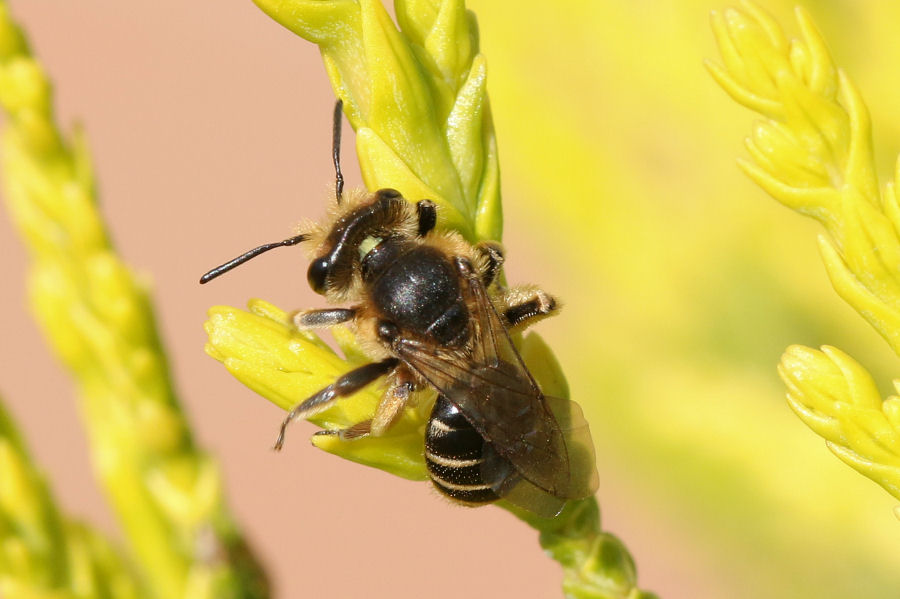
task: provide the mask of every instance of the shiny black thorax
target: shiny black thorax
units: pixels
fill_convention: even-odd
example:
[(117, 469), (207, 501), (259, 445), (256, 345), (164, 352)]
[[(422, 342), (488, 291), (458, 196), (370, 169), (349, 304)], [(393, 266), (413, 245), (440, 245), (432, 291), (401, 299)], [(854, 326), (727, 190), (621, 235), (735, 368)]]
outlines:
[(405, 336), (432, 342), (444, 347), (461, 347), (468, 341), (470, 334), (469, 311), (462, 294), (460, 277), (455, 265), (447, 255), (438, 249), (411, 239), (388, 237), (371, 249), (362, 259), (362, 277), (369, 304), (376, 312), (379, 319), (393, 324)]

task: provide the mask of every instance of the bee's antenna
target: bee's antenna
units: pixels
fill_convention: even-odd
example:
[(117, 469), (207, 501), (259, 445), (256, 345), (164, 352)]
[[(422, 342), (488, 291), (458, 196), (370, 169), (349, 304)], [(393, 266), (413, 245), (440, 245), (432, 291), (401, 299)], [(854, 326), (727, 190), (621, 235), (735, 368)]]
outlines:
[(344, 181), (340, 166), (340, 148), (341, 138), (342, 114), (342, 107), (343, 103), (341, 99), (338, 99), (335, 105), (333, 117), (333, 145), (332, 152), (336, 178), (335, 187), (335, 193), (336, 201), (339, 205), (342, 200), (342, 193)]
[(310, 237), (306, 234), (301, 234), (278, 242), (268, 243), (248, 251), (233, 259), (211, 270), (203, 275), (200, 279), (200, 283), (204, 284), (261, 254), (277, 247), (292, 246), (308, 239)]

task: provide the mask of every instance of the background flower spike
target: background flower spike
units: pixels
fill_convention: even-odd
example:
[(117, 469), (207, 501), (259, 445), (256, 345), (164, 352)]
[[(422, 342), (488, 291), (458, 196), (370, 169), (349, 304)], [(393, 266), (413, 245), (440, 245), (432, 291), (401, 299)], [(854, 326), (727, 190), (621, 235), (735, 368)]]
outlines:
[[(225, 507), (223, 484), (215, 461), (195, 443), (174, 391), (147, 288), (115, 252), (98, 206), (97, 193), (86, 143), (78, 131), (71, 141), (56, 127), (50, 81), (30, 51), (5, 2), (0, 2), (0, 103), (7, 115), (2, 140), (4, 199), (29, 253), (29, 302), (44, 335), (77, 384), (95, 471), (117, 516), (140, 578), (157, 597), (266, 597), (268, 592), (266, 579)], [(78, 546), (102, 549), (102, 542), (81, 527)], [(218, 559), (210, 560), (191, 549), (202, 542), (216, 549)], [(19, 556), (30, 560), (28, 549)]]
[(11, 418), (0, 401), (0, 512), (0, 592), (5, 597), (85, 597), (83, 589), (92, 589), (91, 597), (115, 597), (119, 599), (143, 599), (151, 596), (141, 585), (123, 552), (94, 530), (61, 514), (46, 482), (31, 458)]
[(441, 226), (457, 229), (471, 242), (483, 237), (499, 240), (502, 234), (495, 138), (484, 90), (485, 60), (479, 52), (476, 20), (460, 0), (437, 2), (413, 1), (395, 3), (399, 31), (379, 1), (311, 3), (304, 0), (255, 0), (258, 6), (278, 22), (307, 40), (318, 44), (336, 95), (344, 100), (345, 113), (357, 133), (357, 149), (366, 186), (372, 190), (385, 187), (397, 188), (407, 198), (429, 198), (441, 205)]
[(882, 401), (873, 380), (861, 365), (836, 348), (825, 346), (820, 351), (798, 346), (791, 346), (786, 350), (778, 370), (788, 386), (788, 403), (798, 416), (819, 435), (826, 439), (828, 447), (843, 461), (883, 487), (896, 498), (900, 500), (900, 422), (897, 417), (900, 398), (893, 395)]
[[(712, 75), (732, 98), (767, 118), (755, 128), (747, 144), (752, 160), (740, 160), (740, 167), (769, 194), (787, 206), (822, 223), (826, 232), (819, 236), (819, 248), (829, 277), (837, 293), (869, 322), (900, 356), (900, 239), (895, 185), (888, 184), (883, 193), (879, 190), (872, 148), (871, 122), (865, 104), (849, 77), (834, 64), (823, 38), (807, 12), (800, 8), (795, 11), (802, 37), (787, 44), (776, 22), (757, 5), (745, 0), (740, 7), (712, 15), (713, 28), (725, 65), (706, 63)], [(789, 407), (815, 432), (826, 439), (829, 448), (844, 462), (869, 477), (900, 500), (900, 438), (894, 413), (897, 397), (882, 401), (870, 376), (857, 362), (835, 348), (823, 347), (822, 352), (794, 345), (785, 352), (778, 370), (787, 386)]]

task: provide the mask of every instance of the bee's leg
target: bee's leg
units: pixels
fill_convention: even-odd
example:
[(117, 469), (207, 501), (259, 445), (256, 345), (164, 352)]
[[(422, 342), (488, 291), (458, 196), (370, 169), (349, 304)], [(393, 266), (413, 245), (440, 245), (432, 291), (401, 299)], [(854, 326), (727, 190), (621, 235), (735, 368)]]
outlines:
[(274, 448), (279, 451), (283, 445), (287, 426), (294, 420), (307, 418), (326, 409), (337, 399), (351, 395), (381, 377), (391, 372), (399, 363), (399, 359), (391, 357), (384, 360), (363, 365), (342, 375), (334, 382), (294, 407), (283, 420)]
[(481, 258), (482, 272), (482, 282), (486, 288), (491, 286), (495, 281), (505, 260), (504, 250), (501, 244), (493, 241), (482, 241), (475, 245), (475, 250)]
[(525, 285), (508, 290), (503, 299), (506, 308), (501, 312), (509, 328), (514, 331), (519, 331), (531, 326), (542, 319), (556, 314), (560, 308), (559, 302), (551, 295), (536, 287)]
[(294, 325), (299, 329), (305, 329), (326, 328), (352, 320), (356, 315), (356, 310), (352, 309), (334, 308), (336, 309), (316, 309), (299, 311), (294, 314), (292, 318)]
[(344, 429), (318, 431), (315, 435), (337, 435), (344, 441), (357, 439), (369, 435), (380, 436), (395, 423), (405, 407), (414, 388), (414, 384), (411, 377), (402, 377), (402, 381), (398, 380), (385, 394), (378, 406), (374, 417)]
[(369, 419), (344, 429), (334, 430), (325, 430), (317, 431), (314, 435), (334, 435), (339, 436), (341, 440), (352, 440), (370, 435), (372, 420)]
[(418, 225), (417, 232), (419, 237), (424, 237), (436, 226), (437, 216), (437, 211), (435, 203), (430, 200), (422, 200), (416, 203), (416, 208), (418, 220)]
[(371, 423), (371, 435), (380, 436), (394, 424), (402, 413), (407, 404), (415, 386), (412, 376), (403, 367), (398, 373), (393, 384), (377, 407)]

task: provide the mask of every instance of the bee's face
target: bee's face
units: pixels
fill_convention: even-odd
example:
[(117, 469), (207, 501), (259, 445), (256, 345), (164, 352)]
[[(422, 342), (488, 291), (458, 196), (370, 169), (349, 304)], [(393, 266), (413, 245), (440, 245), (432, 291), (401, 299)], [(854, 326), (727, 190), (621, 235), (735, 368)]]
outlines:
[(327, 296), (331, 291), (340, 295), (354, 286), (354, 279), (366, 257), (387, 238), (408, 238), (416, 233), (406, 221), (413, 222), (414, 218), (405, 199), (396, 190), (383, 189), (373, 194), (366, 194), (345, 204), (328, 227), (317, 258), (312, 261), (308, 268), (307, 279), (310, 286), (316, 293)]

